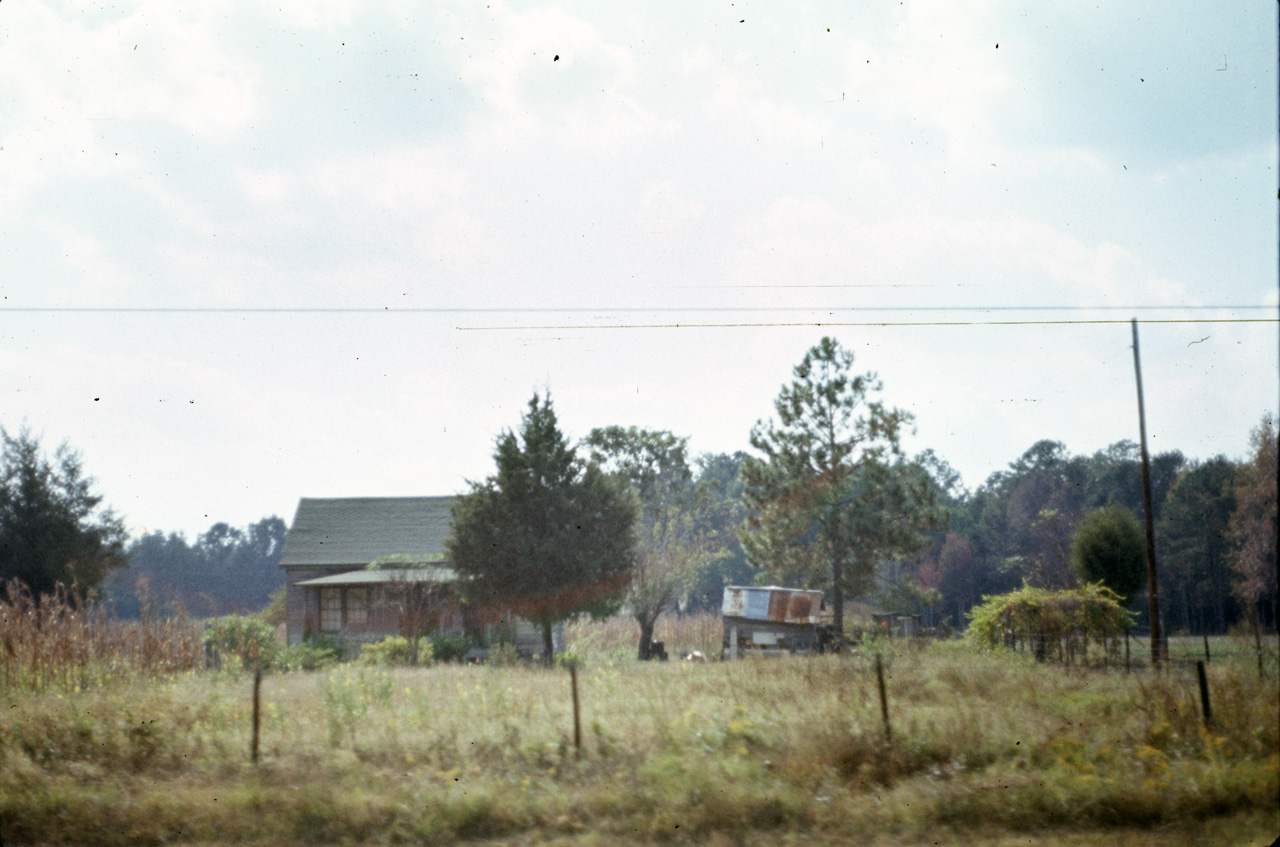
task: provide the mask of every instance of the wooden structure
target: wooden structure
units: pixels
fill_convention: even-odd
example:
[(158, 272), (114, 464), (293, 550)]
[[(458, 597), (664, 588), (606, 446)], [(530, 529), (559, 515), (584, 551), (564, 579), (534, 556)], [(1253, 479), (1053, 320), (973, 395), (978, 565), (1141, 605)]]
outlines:
[[(280, 564), (286, 575), (286, 638), (293, 645), (313, 635), (331, 635), (349, 643), (366, 643), (401, 634), (405, 614), (430, 614), (436, 634), (469, 635), (482, 645), (476, 656), (484, 657), (483, 646), (499, 633), (512, 638), (519, 653), (530, 656), (543, 652), (541, 633), (535, 626), (502, 610), (470, 608), (460, 603), (455, 589), (456, 575), (448, 566), (446, 543), (452, 529), (452, 497), (406, 497), (398, 498), (302, 498), (283, 546)], [(428, 593), (431, 602), (410, 610), (405, 598)], [(552, 629), (556, 652), (565, 650), (563, 624)]]
[(726, 586), (722, 608), (724, 627), (723, 658), (734, 659), (749, 655), (821, 652), (831, 640), (830, 628), (832, 616), (825, 608), (822, 592), (778, 587)]
[(921, 616), (916, 614), (883, 613), (873, 615), (873, 619), (876, 629), (889, 637), (915, 638), (921, 636)]

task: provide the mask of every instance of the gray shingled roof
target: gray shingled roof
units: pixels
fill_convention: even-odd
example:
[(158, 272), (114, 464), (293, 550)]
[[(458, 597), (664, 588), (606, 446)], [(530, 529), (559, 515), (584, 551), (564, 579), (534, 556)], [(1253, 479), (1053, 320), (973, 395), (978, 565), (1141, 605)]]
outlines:
[(451, 506), (455, 497), (432, 497), (301, 499), (293, 522), (287, 534), (280, 561), (281, 567), (297, 565), (350, 565), (363, 566), (381, 557), (399, 554), (427, 558), (445, 554), (445, 542), (451, 531)]

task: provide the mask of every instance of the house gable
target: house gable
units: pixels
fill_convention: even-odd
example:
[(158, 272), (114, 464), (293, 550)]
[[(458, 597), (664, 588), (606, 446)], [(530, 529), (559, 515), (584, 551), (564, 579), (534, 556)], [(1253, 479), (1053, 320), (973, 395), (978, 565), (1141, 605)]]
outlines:
[[(309, 632), (320, 632), (320, 593), (314, 586), (309, 590), (300, 583), (362, 570), (373, 561), (390, 557), (437, 561), (445, 565), (446, 543), (451, 531), (451, 509), (454, 497), (402, 497), (398, 498), (302, 498), (284, 543), (280, 564), (286, 575), (286, 632), (289, 643), (297, 643)], [(370, 626), (379, 615), (374, 614), (370, 616)]]

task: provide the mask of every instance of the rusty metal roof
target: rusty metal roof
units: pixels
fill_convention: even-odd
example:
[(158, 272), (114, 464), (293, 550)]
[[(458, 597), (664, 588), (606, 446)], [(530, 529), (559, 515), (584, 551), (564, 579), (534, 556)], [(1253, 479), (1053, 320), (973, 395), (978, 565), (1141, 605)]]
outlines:
[(821, 591), (768, 586), (726, 586), (722, 608), (723, 616), (781, 623), (820, 623), (822, 619), (823, 596)]

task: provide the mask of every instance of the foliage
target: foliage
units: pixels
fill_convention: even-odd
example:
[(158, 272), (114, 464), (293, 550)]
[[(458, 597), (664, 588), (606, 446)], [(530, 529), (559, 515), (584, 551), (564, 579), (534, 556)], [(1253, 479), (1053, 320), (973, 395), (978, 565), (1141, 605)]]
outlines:
[(436, 660), (442, 662), (461, 662), (473, 645), (472, 641), (464, 635), (438, 634), (431, 639), (432, 649), (431, 655)]
[(887, 407), (876, 398), (883, 387), (874, 373), (852, 374), (854, 355), (829, 336), (810, 349), (793, 371), (794, 381), (782, 388), (774, 404), (778, 421), (758, 422), (751, 432), (751, 444), (764, 458), (748, 457), (742, 465), (746, 502), (751, 514), (741, 538), (751, 564), (776, 574), (784, 584), (831, 587), (837, 629), (843, 625), (843, 596), (861, 594), (870, 588), (876, 565), (880, 560), (913, 553), (923, 545), (923, 531), (939, 524), (941, 516), (935, 507), (937, 491), (926, 470), (918, 463), (905, 460), (900, 453), (900, 435), (913, 419), (908, 413)]
[[(942, 607), (946, 615), (962, 621), (964, 610), (974, 604), (979, 596), (1011, 591), (1024, 581), (1043, 588), (1070, 587), (1076, 582), (1070, 559), (1071, 541), (1082, 518), (1092, 510), (1109, 505), (1123, 506), (1138, 516), (1143, 510), (1140, 451), (1132, 441), (1119, 441), (1091, 455), (1072, 455), (1061, 442), (1045, 439), (1035, 443), (1005, 469), (993, 474), (980, 487), (950, 499), (950, 531), (967, 542), (967, 551), (951, 544), (952, 564), (967, 561), (964, 571), (951, 570), (935, 575), (943, 596)], [(1161, 521), (1165, 499), (1186, 462), (1182, 454), (1173, 450), (1151, 457), (1151, 475), (1156, 520)]]
[(1234, 547), (1232, 566), (1242, 578), (1237, 588), (1237, 594), (1246, 604), (1268, 603), (1274, 621), (1280, 608), (1277, 592), (1277, 479), (1280, 475), (1280, 435), (1274, 418), (1268, 414), (1251, 435), (1253, 454), (1237, 490), (1238, 511), (1231, 517), (1229, 533)]
[(637, 552), (631, 582), (624, 604), (640, 626), (638, 656), (642, 661), (649, 658), (655, 623), (661, 614), (672, 606), (691, 581), (699, 566), (711, 559), (713, 540), (699, 519), (706, 497), (695, 484), (687, 456), (687, 439), (670, 433), (614, 426), (592, 430), (583, 444), (590, 448), (592, 461), (628, 485), (640, 504), (640, 518), (636, 526)]
[(286, 622), (287, 611), (286, 607), (287, 597), (286, 587), (282, 585), (271, 593), (268, 605), (261, 610), (257, 615), (260, 620), (272, 626), (279, 626)]
[(336, 664), (342, 660), (345, 649), (343, 645), (335, 639), (327, 635), (321, 638), (315, 638), (296, 644), (286, 646), (278, 652), (275, 662), (275, 669), (291, 672), (320, 670)]
[(419, 659), (417, 650), (421, 640), (439, 628), (440, 621), (452, 595), (452, 590), (440, 579), (418, 577), (429, 576), (427, 568), (439, 568), (444, 555), (438, 554), (425, 558), (402, 554), (379, 557), (367, 566), (368, 570), (387, 572), (389, 579), (378, 586), (383, 596), (396, 609), (399, 630), (410, 652), (410, 664), (417, 664)]
[(210, 619), (205, 622), (203, 641), (218, 662), (223, 662), (229, 657), (236, 657), (244, 668), (263, 669), (273, 666), (279, 656), (281, 645), (276, 636), (276, 628), (257, 617), (233, 614)]
[(103, 498), (94, 491), (94, 479), (85, 475), (79, 454), (64, 443), (55, 450), (52, 459), (46, 455), (37, 437), (24, 427), (15, 437), (0, 427), (0, 580), (18, 579), (37, 595), (51, 593), (60, 584), (82, 592), (95, 587), (109, 571), (124, 565), (123, 547), (126, 536), (122, 522), (111, 510), (100, 508)]
[(1229, 536), (1229, 524), (1236, 505), (1237, 467), (1223, 456), (1195, 463), (1185, 469), (1171, 489), (1156, 528), (1159, 556), (1158, 586), (1163, 615), (1171, 628), (1202, 632), (1224, 632), (1237, 613), (1231, 591), (1234, 574), (1230, 567), (1231, 544)]
[(271, 602), (272, 592), (283, 588), (283, 575), (278, 565), (287, 529), (283, 520), (272, 515), (240, 529), (218, 521), (190, 544), (181, 533), (150, 532), (131, 542), (127, 549), (128, 565), (110, 576), (103, 584), (121, 617), (133, 618), (140, 614), (140, 602), (136, 595), (136, 587), (140, 580), (146, 580), (150, 592), (166, 604), (179, 605), (196, 615), (213, 615), (234, 611), (246, 612), (263, 608)]
[(469, 493), (457, 499), (453, 507), (453, 531), (448, 543), (449, 557), (472, 607), (497, 614), (508, 609), (542, 627), (545, 659), (552, 657), (552, 624), (582, 611), (600, 616), (616, 610), (631, 578), (635, 557), (635, 502), (620, 484), (592, 465), (584, 465), (559, 430), (550, 399), (533, 395), (518, 434), (507, 431), (498, 437), (495, 453), (496, 473), (482, 483), (473, 483)]
[(1128, 508), (1120, 505), (1108, 505), (1090, 512), (1080, 524), (1073, 539), (1071, 552), (1073, 569), (1081, 581), (1086, 583), (1099, 582), (1114, 591), (1123, 603), (1127, 603), (1139, 589), (1145, 585), (1147, 577), (1146, 548), (1143, 531), (1136, 518)]
[(1124, 609), (1119, 595), (1100, 583), (1087, 583), (1076, 589), (1055, 591), (1027, 586), (1010, 593), (984, 598), (983, 603), (971, 609), (968, 636), (976, 644), (988, 648), (1006, 645), (1010, 637), (1033, 638), (1037, 644), (1050, 644), (1067, 637), (1099, 638), (1116, 637), (1129, 631), (1134, 617)]
[(722, 605), (724, 588), (729, 585), (751, 584), (757, 573), (748, 562), (739, 537), (739, 530), (746, 516), (742, 493), (743, 485), (740, 469), (747, 454), (738, 452), (731, 454), (703, 454), (696, 459), (697, 471), (696, 486), (701, 500), (696, 515), (696, 525), (713, 554), (701, 560), (690, 575), (680, 605), (683, 613), (718, 611)]
[(421, 661), (430, 661), (432, 657), (432, 642), (428, 639), (421, 637), (415, 651), (406, 637), (397, 635), (387, 637), (377, 642), (361, 645), (358, 663), (385, 666), (394, 665), (413, 665)]

